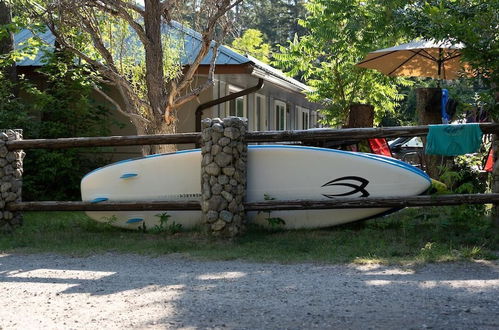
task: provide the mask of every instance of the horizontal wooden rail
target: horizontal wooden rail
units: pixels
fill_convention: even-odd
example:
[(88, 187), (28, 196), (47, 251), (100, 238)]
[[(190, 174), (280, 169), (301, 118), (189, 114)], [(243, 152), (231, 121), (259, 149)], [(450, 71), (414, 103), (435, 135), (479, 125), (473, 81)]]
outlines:
[[(323, 140), (338, 141), (352, 139), (363, 139), (385, 137), (402, 137), (423, 136), (428, 133), (428, 126), (403, 126), (399, 127), (362, 128), (332, 129), (321, 129), (286, 131), (247, 132), (246, 137), (246, 141), (250, 143), (261, 142), (281, 142)], [(10, 141), (6, 143), (8, 150), (29, 149), (43, 148), (52, 149), (79, 147), (129, 146), (134, 145), (181, 144), (192, 143), (199, 143), (201, 138), (201, 133), (196, 132), (194, 133), (188, 133), (128, 136), (96, 137), (88, 137), (74, 138), (19, 140)], [(479, 126), (484, 134), (499, 133), (499, 124), (491, 123), (483, 123)]]
[[(246, 142), (270, 142), (293, 141), (328, 140), (332, 141), (336, 140), (338, 141), (352, 139), (362, 139), (386, 137), (386, 138), (395, 137), (404, 137), (423, 136), (428, 134), (428, 126), (401, 126), (399, 127), (360, 128), (332, 129), (319, 129), (305, 130), (283, 131), (274, 131), (248, 132), (246, 135)], [(481, 123), (480, 127), (483, 133), (488, 134), (499, 133), (499, 124), (491, 123)]]
[(202, 133), (197, 132), (193, 133), (164, 134), (150, 135), (126, 136), (96, 137), (65, 138), (53, 139), (37, 139), (15, 140), (7, 142), (6, 145), (8, 150), (31, 149), (45, 148), (48, 149), (59, 149), (77, 147), (93, 147), (116, 146), (148, 145), (169, 144), (177, 144), (196, 143), (200, 142), (201, 134)]
[[(426, 206), (456, 205), (465, 204), (486, 204), (499, 203), (499, 194), (453, 194), (451, 195), (439, 195), (404, 197), (379, 197), (357, 198), (346, 198), (326, 200), (295, 200), (283, 201), (277, 200), (245, 203), (245, 211), (253, 211), (292, 210), (315, 209), (338, 209), (361, 208), (398, 208), (403, 207)], [(44, 202), (19, 202), (7, 204), (6, 208), (10, 211), (156, 211), (167, 210), (171, 211), (182, 210), (201, 210), (200, 201), (154, 201), (132, 202), (104, 202), (100, 203), (80, 202), (54, 201), (46, 201)]]
[(439, 195), (403, 197), (379, 197), (357, 198), (346, 198), (326, 200), (303, 200), (277, 201), (279, 200), (245, 203), (245, 211), (262, 211), (285, 210), (322, 209), (339, 209), (362, 208), (394, 208), (424, 206), (458, 205), (465, 204), (486, 204), (499, 203), (499, 194), (454, 194), (450, 195)]
[(180, 210), (184, 211), (193, 210), (201, 210), (200, 201), (154, 201), (132, 202), (103, 202), (99, 203), (81, 202), (59, 201), (34, 201), (32, 202), (22, 202), (10, 203), (6, 205), (6, 209), (10, 211), (153, 211), (168, 210), (173, 211)]

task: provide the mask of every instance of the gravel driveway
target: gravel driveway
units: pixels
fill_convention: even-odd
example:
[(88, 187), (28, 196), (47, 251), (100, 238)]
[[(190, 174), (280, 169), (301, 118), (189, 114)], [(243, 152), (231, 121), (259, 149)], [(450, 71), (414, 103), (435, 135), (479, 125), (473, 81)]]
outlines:
[(489, 262), (432, 264), (414, 269), (374, 265), (364, 266), (355, 265), (263, 264), (234, 261), (222, 262), (195, 261), (181, 256), (151, 257), (133, 255), (109, 254), (80, 258), (45, 254), (23, 255), (0, 255), (0, 329), (33, 329), (42, 328), (59, 329), (174, 328), (287, 329), (331, 328), (340, 329), (419, 329), (423, 328), (446, 329), (499, 329), (499, 262)]

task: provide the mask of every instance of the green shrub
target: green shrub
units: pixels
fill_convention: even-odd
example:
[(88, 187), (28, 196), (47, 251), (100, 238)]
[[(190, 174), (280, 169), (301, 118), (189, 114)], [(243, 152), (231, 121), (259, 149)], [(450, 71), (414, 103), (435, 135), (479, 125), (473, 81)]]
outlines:
[[(43, 89), (35, 85), (22, 77), (19, 82), (20, 97), (12, 95), (12, 83), (0, 76), (0, 128), (23, 128), (24, 139), (74, 137), (83, 136), (100, 136), (109, 134), (109, 129), (112, 124), (106, 107), (93, 101), (91, 97), (92, 87), (95, 82), (84, 67), (74, 65), (74, 58), (66, 53), (60, 51), (47, 57), (44, 66), (35, 71), (43, 78)], [(76, 149), (47, 150), (43, 149), (28, 150), (24, 163), (23, 188), (23, 200), (80, 200), (79, 182), (85, 173), (108, 162), (98, 148)]]

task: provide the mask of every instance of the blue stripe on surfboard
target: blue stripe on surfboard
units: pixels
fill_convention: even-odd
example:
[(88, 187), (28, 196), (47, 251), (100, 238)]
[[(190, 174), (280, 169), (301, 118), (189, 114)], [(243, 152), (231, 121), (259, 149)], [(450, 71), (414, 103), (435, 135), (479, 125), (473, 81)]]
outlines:
[(103, 202), (108, 200), (108, 198), (104, 197), (100, 197), (96, 198), (89, 202), (93, 203), (96, 203)]
[(129, 224), (141, 222), (145, 220), (142, 218), (132, 218), (128, 220), (125, 222)]
[[(344, 151), (342, 150), (322, 148), (306, 146), (276, 145), (249, 145), (248, 149), (295, 149), (308, 150), (322, 152), (329, 152), (336, 153), (374, 160), (404, 169), (422, 177), (431, 183), (430, 177), (423, 171), (411, 165), (394, 158), (383, 157), (378, 155), (355, 152)], [(147, 156), (134, 158), (117, 162), (94, 170), (86, 174), (83, 178), (95, 172), (108, 167), (124, 163), (148, 158), (152, 158), (186, 153), (199, 152), (201, 149), (190, 149), (188, 150), (184, 150), (171, 153), (156, 154)]]
[(138, 174), (134, 173), (124, 173), (126, 174), (122, 174), (120, 177), (120, 179), (126, 179), (138, 176)]

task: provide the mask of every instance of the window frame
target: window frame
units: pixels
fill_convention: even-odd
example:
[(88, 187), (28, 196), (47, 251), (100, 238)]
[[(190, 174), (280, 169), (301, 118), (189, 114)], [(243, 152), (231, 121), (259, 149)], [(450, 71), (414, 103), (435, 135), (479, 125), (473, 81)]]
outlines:
[[(226, 102), (226, 106), (225, 111), (226, 117), (233, 116), (241, 117), (242, 116), (238, 116), (237, 102), (242, 100), (243, 112), (243, 118), (248, 118), (247, 109), (248, 107), (247, 96), (245, 95), (232, 100), (228, 102)], [(228, 84), (227, 87), (227, 95), (228, 95), (242, 91), (242, 88), (232, 85)], [(235, 114), (231, 116), (231, 106), (234, 105), (235, 107)]]
[(274, 108), (273, 106), (274, 111), (273, 112), (275, 121), (274, 124), (274, 129), (277, 131), (282, 131), (287, 129), (287, 119), (288, 107), (286, 103), (286, 102), (279, 100), (274, 100)]
[[(266, 101), (266, 97), (265, 95), (256, 93), (254, 96), (253, 123), (253, 130), (256, 131), (266, 131), (268, 128), (267, 110)], [(258, 106), (261, 105), (260, 113), (258, 113)]]
[(298, 129), (303, 130), (307, 130), (311, 128), (311, 120), (310, 122), (311, 116), (310, 109), (301, 106), (297, 106), (298, 118)]

